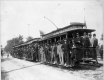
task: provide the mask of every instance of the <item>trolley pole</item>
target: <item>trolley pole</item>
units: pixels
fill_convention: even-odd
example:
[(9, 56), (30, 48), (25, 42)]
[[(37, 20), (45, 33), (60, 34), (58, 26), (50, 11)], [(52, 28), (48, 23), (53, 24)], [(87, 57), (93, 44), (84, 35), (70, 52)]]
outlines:
[(85, 28), (87, 28), (85, 17), (85, 7), (84, 9), (84, 20)]
[(55, 25), (56, 24), (51, 21), (51, 20), (44, 16), (44, 18), (45, 18), (51, 22), (57, 29), (58, 31), (58, 27)]

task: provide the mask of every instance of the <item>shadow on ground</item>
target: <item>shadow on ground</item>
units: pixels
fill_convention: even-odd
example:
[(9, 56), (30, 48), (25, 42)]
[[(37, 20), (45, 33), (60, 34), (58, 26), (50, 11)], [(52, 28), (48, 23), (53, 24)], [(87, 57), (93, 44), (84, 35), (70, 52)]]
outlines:
[(8, 76), (5, 72), (4, 74), (5, 71), (1, 70), (1, 80), (7, 80)]
[(13, 72), (14, 71), (23, 69), (31, 67), (38, 65), (40, 65), (40, 63), (38, 63), (33, 65), (27, 66), (23, 65), (23, 67), (15, 69), (8, 71), (3, 71), (1, 72), (6, 73)]
[(1, 62), (13, 60), (9, 58), (3, 58), (2, 57)]
[(54, 64), (50, 64), (44, 63), (42, 64), (47, 65), (55, 68), (59, 68), (63, 70), (78, 71), (79, 70), (96, 70), (98, 68), (102, 67), (104, 65), (102, 63), (94, 64), (83, 64), (77, 65), (74, 67), (67, 67)]

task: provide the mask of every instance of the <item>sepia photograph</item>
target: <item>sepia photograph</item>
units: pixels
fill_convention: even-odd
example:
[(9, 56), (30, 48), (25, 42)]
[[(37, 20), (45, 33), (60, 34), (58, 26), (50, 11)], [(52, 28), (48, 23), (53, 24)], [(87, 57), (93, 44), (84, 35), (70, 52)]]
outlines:
[(103, 0), (1, 0), (0, 3), (0, 8), (1, 6), (0, 13), (0, 27), (1, 33), (0, 32), (1, 41), (0, 39), (1, 59), (1, 80), (104, 80), (103, 65), (104, 64), (103, 57), (103, 39), (104, 21)]

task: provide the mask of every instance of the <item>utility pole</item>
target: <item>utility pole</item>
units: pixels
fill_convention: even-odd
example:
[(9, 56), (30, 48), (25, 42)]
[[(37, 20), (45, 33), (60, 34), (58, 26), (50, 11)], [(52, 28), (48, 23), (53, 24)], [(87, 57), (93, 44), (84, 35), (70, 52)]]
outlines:
[(58, 31), (58, 27), (55, 25), (56, 24), (51, 21), (51, 20), (44, 16), (44, 18), (45, 18), (51, 22), (53, 25), (54, 23), (54, 25), (57, 29)]
[(85, 17), (85, 7), (84, 9), (84, 20), (85, 28), (87, 28)]
[(28, 25), (28, 37), (30, 35), (29, 32), (29, 28), (30, 24), (26, 24)]

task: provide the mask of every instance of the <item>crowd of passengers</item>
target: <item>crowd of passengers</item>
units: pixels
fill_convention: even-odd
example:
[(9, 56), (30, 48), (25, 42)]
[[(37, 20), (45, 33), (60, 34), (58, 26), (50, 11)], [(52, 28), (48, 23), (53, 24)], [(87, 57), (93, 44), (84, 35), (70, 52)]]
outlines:
[[(84, 55), (87, 52), (87, 56), (90, 55), (92, 55), (93, 52), (93, 57), (96, 61), (96, 63), (98, 63), (97, 58), (97, 52), (96, 48), (98, 47), (98, 39), (96, 38), (96, 34), (94, 34), (93, 33), (93, 38), (91, 33), (88, 33), (84, 32), (83, 36), (79, 36), (79, 33), (75, 33), (77, 34), (73, 33), (72, 36), (72, 38), (70, 39), (65, 38), (64, 40), (60, 40), (56, 42), (48, 44), (49, 43), (40, 43), (42, 44), (37, 43), (26, 46), (13, 49), (11, 53), (12, 55), (13, 56), (21, 58), (24, 58), (36, 61), (39, 61), (43, 63), (47, 63), (61, 65), (68, 67), (76, 66), (75, 65), (75, 63), (76, 59), (75, 60), (76, 55), (75, 57), (76, 52), (74, 48), (81, 48), (79, 49), (83, 48), (84, 49)], [(103, 45), (100, 50), (101, 59), (104, 57), (102, 57), (103, 55)], [(89, 49), (89, 47), (93, 47), (93, 51), (92, 49)], [(86, 55), (82, 56), (84, 57)]]

